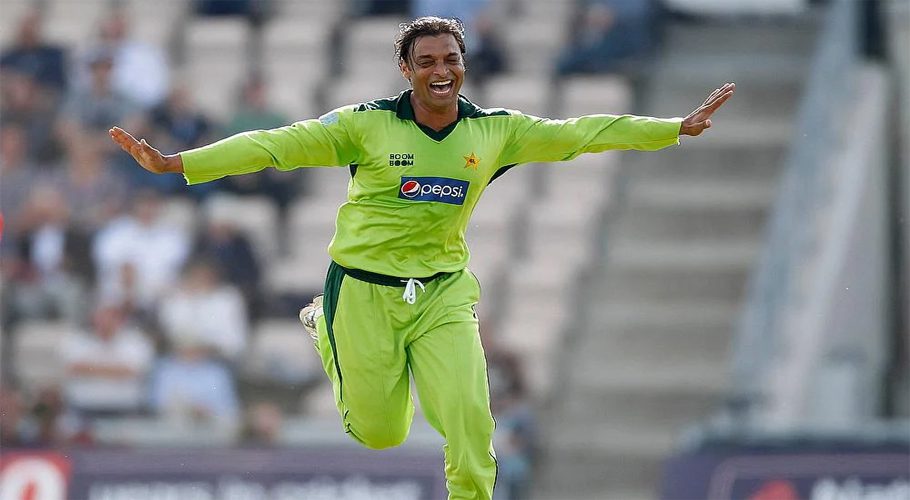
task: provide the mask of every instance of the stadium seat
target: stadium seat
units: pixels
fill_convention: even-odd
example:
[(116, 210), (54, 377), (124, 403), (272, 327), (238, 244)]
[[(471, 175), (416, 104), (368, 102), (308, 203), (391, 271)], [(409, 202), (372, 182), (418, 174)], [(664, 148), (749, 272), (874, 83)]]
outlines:
[(238, 426), (236, 422), (216, 422), (208, 421), (201, 423), (187, 420), (146, 417), (99, 418), (92, 421), (92, 432), (98, 442), (122, 446), (153, 447), (171, 446), (172, 447), (223, 448), (235, 443)]
[(278, 217), (277, 208), (270, 199), (258, 196), (237, 196), (225, 194), (216, 194), (206, 199), (203, 206), (203, 212), (208, 220), (227, 220), (235, 224), (249, 239), (261, 260), (267, 262), (278, 253)]
[(188, 59), (196, 61), (209, 57), (218, 57), (224, 54), (232, 54), (243, 53), (246, 49), (250, 34), (250, 26), (247, 20), (239, 17), (194, 17), (187, 23), (186, 32), (186, 48)]
[(512, 72), (530, 79), (542, 79), (553, 72), (559, 49), (564, 43), (567, 24), (561, 19), (544, 17), (539, 19), (526, 18), (520, 22), (510, 23), (509, 29), (501, 31), (509, 53), (509, 64)]
[(175, 226), (187, 234), (194, 234), (199, 227), (199, 221), (196, 204), (192, 201), (181, 198), (172, 197), (165, 199), (162, 208), (161, 218), (165, 225), (171, 227)]
[(130, 32), (136, 39), (162, 47), (167, 47), (172, 38), (179, 30), (183, 21), (187, 19), (187, 14), (190, 7), (190, 0), (171, 0), (160, 2), (150, 2), (146, 0), (118, 0), (118, 4), (124, 5), (130, 21)]
[(58, 349), (63, 338), (73, 326), (63, 322), (34, 320), (21, 323), (16, 329), (12, 337), (12, 358), (14, 372), (25, 390), (33, 393), (43, 387), (55, 385), (61, 381), (64, 375)]
[(396, 65), (390, 59), (374, 74), (369, 76), (363, 75), (347, 75), (334, 80), (326, 90), (326, 111), (347, 105), (370, 101), (378, 98), (382, 98), (396, 95), (407, 86), (407, 82), (402, 77)]
[(515, 0), (515, 6), (521, 19), (534, 20), (548, 20), (552, 22), (568, 23), (572, 14), (572, 10), (577, 2), (570, 0)]
[(361, 85), (366, 90), (375, 92), (380, 90), (376, 84), (377, 80), (398, 76), (397, 59), (394, 53), (393, 42), (399, 30), (398, 25), (405, 20), (394, 16), (383, 16), (358, 19), (348, 23), (347, 34), (342, 64), (344, 74), (358, 78)]
[(504, 75), (492, 77), (485, 84), (485, 101), (492, 106), (518, 110), (531, 115), (546, 117), (551, 112), (550, 105), (551, 104), (549, 83), (544, 78), (530, 78), (520, 74), (509, 73)]
[(268, 23), (264, 30), (262, 68), (268, 82), (274, 106), (298, 120), (320, 115), (322, 110), (315, 109), (314, 94), (316, 88), (323, 83), (329, 72), (329, 43), (330, 27), (318, 18), (276, 18)]
[[(98, 23), (107, 10), (108, 2), (97, 0), (91, 0), (75, 2), (57, 0), (48, 4), (44, 22), (44, 33), (47, 40), (65, 45), (78, 53), (96, 44)], [(4, 2), (4, 16), (6, 16), (6, 6)]]
[(345, 12), (347, 2), (318, 0), (273, 0), (275, 7), (273, 19), (285, 19), (300, 20), (315, 19), (328, 26), (340, 21)]
[(605, 75), (601, 76), (584, 76), (570, 77), (561, 81), (561, 96), (562, 107), (558, 116), (563, 117), (574, 117), (592, 113), (621, 114), (628, 113), (632, 107), (631, 96), (631, 90), (627, 81), (623, 77), (612, 75)]
[(297, 320), (274, 319), (261, 321), (254, 326), (254, 334), (251, 339), (251, 344), (242, 363), (242, 369), (245, 375), (281, 383), (305, 383), (321, 376), (322, 368), (317, 354), (314, 349), (312, 340)]
[(22, 18), (29, 10), (33, 3), (27, 0), (5, 0), (3, 4), (3, 14), (0, 18), (0, 46), (6, 48), (14, 41), (17, 34), (18, 26)]

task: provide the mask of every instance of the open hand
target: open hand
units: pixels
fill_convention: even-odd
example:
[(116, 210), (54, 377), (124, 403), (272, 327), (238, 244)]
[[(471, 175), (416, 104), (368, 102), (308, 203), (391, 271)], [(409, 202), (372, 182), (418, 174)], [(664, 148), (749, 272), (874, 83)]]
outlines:
[(706, 129), (711, 127), (712, 124), (710, 118), (717, 109), (732, 96), (735, 90), (735, 83), (727, 83), (721, 87), (715, 90), (711, 93), (701, 106), (697, 108), (684, 118), (680, 130), (680, 135), (698, 136)]
[(183, 172), (183, 168), (182, 161), (179, 155), (163, 155), (156, 149), (151, 146), (143, 139), (141, 141), (136, 139), (130, 134), (124, 130), (118, 127), (113, 127), (109, 131), (112, 140), (133, 157), (140, 166), (149, 171), (157, 174), (164, 173), (179, 173)]

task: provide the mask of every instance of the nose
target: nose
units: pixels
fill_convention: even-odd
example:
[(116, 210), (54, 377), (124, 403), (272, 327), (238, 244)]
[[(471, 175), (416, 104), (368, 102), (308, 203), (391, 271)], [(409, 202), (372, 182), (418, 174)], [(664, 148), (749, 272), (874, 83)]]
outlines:
[(445, 62), (441, 61), (435, 64), (433, 73), (436, 75), (442, 76), (446, 76), (448, 71)]

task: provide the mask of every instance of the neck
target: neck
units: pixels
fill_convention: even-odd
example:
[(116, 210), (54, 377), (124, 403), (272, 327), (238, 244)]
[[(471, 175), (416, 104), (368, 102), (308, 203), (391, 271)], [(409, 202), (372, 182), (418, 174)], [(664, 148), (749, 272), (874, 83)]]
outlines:
[(441, 110), (427, 107), (418, 101), (411, 92), (410, 99), (413, 110), (414, 108), (415, 121), (436, 131), (440, 131), (457, 120), (458, 116), (458, 107), (456, 103), (451, 106)]

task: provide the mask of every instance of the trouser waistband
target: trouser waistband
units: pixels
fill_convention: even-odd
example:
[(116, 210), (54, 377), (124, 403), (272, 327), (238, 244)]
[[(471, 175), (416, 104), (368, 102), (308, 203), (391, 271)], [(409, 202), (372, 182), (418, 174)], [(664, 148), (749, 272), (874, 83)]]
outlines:
[(385, 286), (400, 287), (405, 287), (408, 281), (412, 278), (425, 284), (435, 279), (451, 274), (450, 272), (439, 272), (427, 277), (398, 277), (375, 273), (359, 269), (347, 268), (335, 262), (332, 263), (342, 269), (345, 274), (355, 279), (366, 282)]

